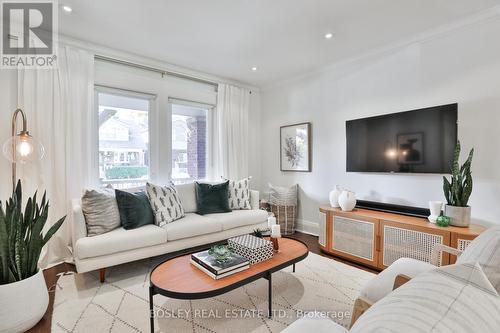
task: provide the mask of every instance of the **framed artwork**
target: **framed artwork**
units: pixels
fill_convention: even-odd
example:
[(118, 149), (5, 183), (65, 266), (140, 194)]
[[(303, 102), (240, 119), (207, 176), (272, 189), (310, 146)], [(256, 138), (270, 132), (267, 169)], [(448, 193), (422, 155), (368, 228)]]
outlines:
[(311, 123), (306, 123), (295, 124), (280, 127), (280, 163), (281, 171), (286, 171), (311, 172)]
[(401, 134), (397, 135), (398, 160), (398, 164), (424, 164), (424, 135), (421, 131), (416, 133)]

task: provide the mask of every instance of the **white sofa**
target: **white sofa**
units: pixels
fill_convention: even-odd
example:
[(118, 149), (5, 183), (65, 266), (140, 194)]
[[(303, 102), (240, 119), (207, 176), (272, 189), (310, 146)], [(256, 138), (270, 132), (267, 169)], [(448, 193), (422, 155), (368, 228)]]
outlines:
[(259, 209), (259, 191), (251, 191), (251, 210), (234, 210), (228, 213), (201, 215), (196, 214), (196, 207), (195, 188), (193, 183), (177, 186), (186, 216), (163, 227), (148, 225), (132, 230), (126, 230), (121, 227), (106, 233), (88, 238), (84, 216), (82, 212), (80, 199), (72, 200), (73, 216), (70, 220), (72, 236), (73, 254), (77, 272), (81, 273), (101, 269), (101, 280), (104, 281), (104, 268), (124, 263), (177, 251), (224, 240), (239, 235), (251, 233), (254, 229), (267, 227), (267, 212)]

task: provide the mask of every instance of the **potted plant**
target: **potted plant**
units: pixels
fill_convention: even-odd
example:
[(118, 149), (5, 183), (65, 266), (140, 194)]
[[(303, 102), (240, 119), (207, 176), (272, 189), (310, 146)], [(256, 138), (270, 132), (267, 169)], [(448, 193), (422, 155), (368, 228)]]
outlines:
[(466, 227), (470, 225), (471, 211), (471, 207), (467, 204), (472, 191), (473, 185), (473, 181), (471, 173), (471, 166), (474, 150), (472, 148), (467, 159), (461, 167), (459, 164), (459, 160), (461, 148), (460, 142), (458, 141), (455, 149), (452, 169), (451, 182), (445, 177), (443, 177), (444, 182), (443, 187), (445, 197), (447, 201), (447, 205), (445, 205), (445, 215), (449, 217), (453, 226)]
[(66, 218), (61, 218), (43, 235), (43, 230), (48, 217), (49, 204), (45, 192), (39, 206), (36, 192), (33, 197), (28, 199), (23, 213), (22, 210), (22, 191), (21, 184), (19, 180), (11, 198), (6, 202), (5, 209), (0, 201), (0, 320), (0, 332), (23, 332), (34, 326), (43, 316), (47, 308), (49, 299), (43, 272), (38, 266), (38, 262), (42, 248), (58, 230)]

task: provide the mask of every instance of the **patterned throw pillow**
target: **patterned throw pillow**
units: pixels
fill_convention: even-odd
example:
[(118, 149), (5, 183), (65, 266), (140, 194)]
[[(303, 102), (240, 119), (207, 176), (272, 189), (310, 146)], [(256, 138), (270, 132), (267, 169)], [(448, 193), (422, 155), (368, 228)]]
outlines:
[(164, 186), (160, 186), (149, 183), (147, 183), (146, 188), (150, 203), (155, 216), (155, 224), (161, 227), (185, 216), (185, 213), (179, 196), (173, 183)]
[(251, 209), (250, 202), (250, 197), (249, 182), (252, 177), (248, 177), (237, 181), (229, 180), (229, 204), (231, 209), (234, 210), (247, 209)]

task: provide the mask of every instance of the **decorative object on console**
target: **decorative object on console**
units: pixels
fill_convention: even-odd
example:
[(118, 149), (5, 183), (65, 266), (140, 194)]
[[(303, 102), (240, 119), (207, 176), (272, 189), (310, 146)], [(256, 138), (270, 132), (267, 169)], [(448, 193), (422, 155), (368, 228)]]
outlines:
[(183, 207), (175, 185), (171, 182), (169, 185), (161, 186), (155, 185), (148, 182), (146, 185), (146, 190), (149, 198), (150, 204), (153, 210), (155, 217), (155, 224), (161, 227), (185, 216), (185, 212)]
[(338, 208), (340, 207), (339, 202), (339, 198), (343, 190), (339, 185), (336, 185), (334, 189), (329, 193), (329, 197), (330, 205), (334, 208)]
[(301, 123), (299, 124), (289, 125), (280, 127), (280, 163), (281, 171), (294, 171), (311, 172), (311, 123)]
[(248, 177), (237, 181), (229, 180), (229, 206), (231, 210), (240, 209), (247, 209), (247, 210), (251, 209), (250, 202), (250, 197), (249, 182), (252, 177)]
[[(11, 168), (12, 172), (12, 190), (15, 190), (17, 180), (16, 171), (16, 166), (18, 162), (23, 164), (32, 161), (40, 160), (44, 157), (45, 151), (43, 145), (32, 137), (29, 132), (27, 126), (27, 119), (26, 115), (22, 109), (18, 108), (13, 113), (11, 124), (11, 137), (3, 144), (3, 154), (12, 164)], [(22, 130), (17, 134), (17, 118), (20, 114), (22, 118)]]
[(93, 189), (85, 191), (82, 197), (82, 210), (85, 218), (85, 222), (87, 230), (87, 235), (90, 237), (106, 233), (120, 227), (121, 221), (114, 190), (110, 188), (105, 188), (97, 190)]
[(295, 228), (297, 213), (297, 184), (289, 187), (280, 187), (269, 184), (270, 192), (270, 202), (271, 212), (276, 216), (277, 222), (281, 227), (281, 234), (288, 235), (295, 233)]
[(5, 332), (24, 332), (34, 326), (45, 314), (49, 300), (47, 289), (42, 270), (38, 268), (38, 262), (42, 249), (63, 224), (65, 217), (60, 219), (43, 234), (43, 230), (48, 218), (49, 203), (44, 192), (40, 205), (37, 201), (37, 193), (27, 201), (23, 215), (22, 206), (22, 194), (21, 181), (18, 182), (12, 196), (7, 202), (5, 208), (0, 203), (0, 296), (0, 305), (1, 309), (0, 316), (1, 330)]
[(228, 246), (232, 248), (234, 252), (244, 257), (249, 260), (250, 264), (255, 264), (262, 261), (272, 258), (274, 253), (273, 248), (272, 242), (267, 240), (263, 239), (250, 235), (244, 235), (228, 239)]
[(436, 225), (437, 225), (441, 227), (448, 227), (450, 225), (451, 221), (452, 220), (448, 217), (441, 214), (441, 215), (436, 218)]
[(468, 203), (473, 187), (473, 181), (471, 173), (471, 165), (474, 153), (474, 149), (471, 149), (467, 159), (462, 166), (459, 165), (459, 161), (461, 149), (460, 141), (458, 141), (455, 149), (452, 167), (451, 183), (444, 175), (443, 178), (443, 188), (447, 203), (445, 207), (445, 215), (451, 218), (451, 225), (462, 227), (466, 227), (470, 224), (471, 212), (471, 208)]
[(120, 221), (123, 228), (127, 230), (134, 229), (149, 224), (154, 224), (154, 216), (147, 194), (143, 191), (132, 193), (125, 191), (115, 190), (115, 195), (120, 217)]
[(430, 215), (428, 216), (428, 220), (432, 223), (436, 223), (436, 220), (441, 214), (443, 203), (444, 202), (438, 201), (430, 201), (429, 203)]
[(343, 190), (340, 196), (339, 197), (339, 204), (340, 208), (344, 211), (351, 211), (355, 208), (356, 204), (356, 200), (355, 193), (351, 191), (347, 190)]

